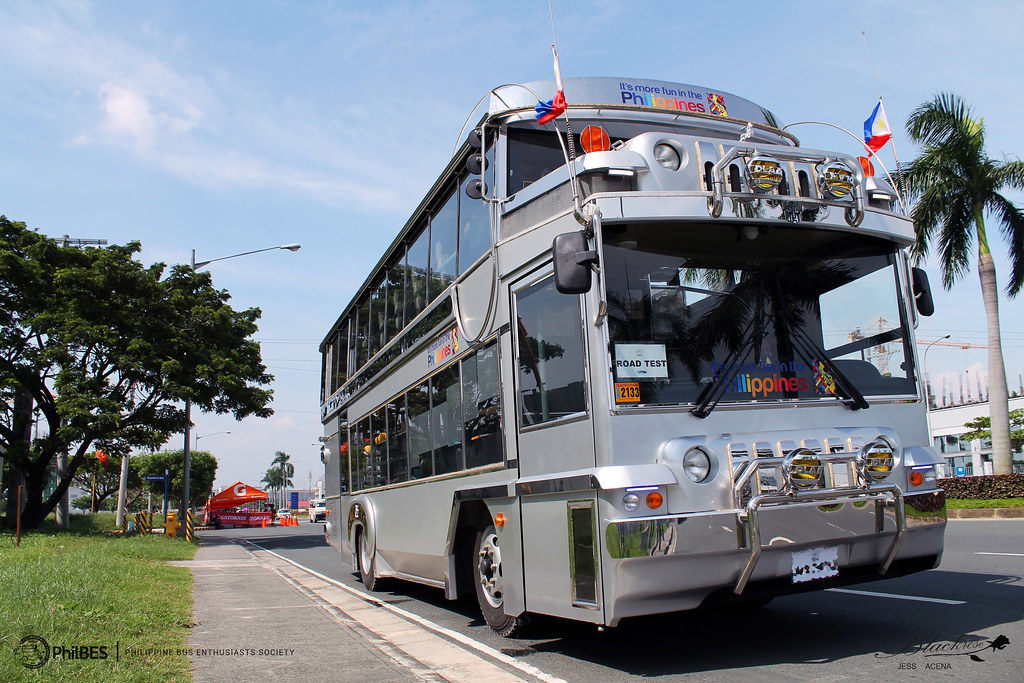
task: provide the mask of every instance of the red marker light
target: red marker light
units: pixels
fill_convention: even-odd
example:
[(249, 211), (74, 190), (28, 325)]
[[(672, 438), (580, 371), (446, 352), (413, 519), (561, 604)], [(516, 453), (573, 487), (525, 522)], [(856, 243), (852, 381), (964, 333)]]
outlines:
[(867, 177), (873, 177), (875, 174), (873, 163), (866, 157), (860, 156), (857, 159), (861, 165), (864, 172)]
[(609, 136), (605, 130), (599, 126), (587, 126), (580, 135), (581, 145), (587, 153), (601, 151), (608, 151), (610, 148), (610, 140)]

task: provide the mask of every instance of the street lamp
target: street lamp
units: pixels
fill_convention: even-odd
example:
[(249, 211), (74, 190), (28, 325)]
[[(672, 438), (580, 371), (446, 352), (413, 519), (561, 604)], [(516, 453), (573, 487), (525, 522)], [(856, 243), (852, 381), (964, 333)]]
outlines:
[[(183, 494), (179, 514), (183, 522), (186, 517), (186, 513), (190, 506), (190, 461), (191, 451), (190, 447), (191, 413), (191, 399), (186, 396), (185, 403), (184, 448), (183, 457)], [(268, 251), (281, 249), (293, 252), (300, 249), (302, 245), (295, 243), (259, 249), (197, 262), (195, 256), (195, 249), (192, 250), (191, 266), (193, 271), (215, 262)]]
[(193, 449), (196, 450), (198, 449), (198, 440), (210, 436), (222, 434), (231, 434), (231, 431), (219, 431), (221, 432), (216, 432), (204, 435), (200, 435), (197, 433), (194, 440), (195, 442)]
[[(927, 367), (926, 361), (928, 352), (932, 346), (946, 339), (950, 338), (951, 334), (947, 334), (933, 341), (927, 345), (922, 358), (922, 364), (924, 371), (926, 382), (926, 401), (930, 401), (931, 392), (930, 377)], [(930, 403), (928, 406), (928, 410), (930, 410)]]

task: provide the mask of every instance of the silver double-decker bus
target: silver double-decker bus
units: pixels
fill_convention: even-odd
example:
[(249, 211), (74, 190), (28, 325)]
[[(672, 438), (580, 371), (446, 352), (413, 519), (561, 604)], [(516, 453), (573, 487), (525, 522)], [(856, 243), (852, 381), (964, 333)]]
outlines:
[(490, 91), (488, 108), (323, 340), (322, 412), (327, 496), (326, 538), (371, 591), (396, 578), (442, 588), (449, 599), (475, 593), (487, 625), (505, 636), (517, 632), (534, 613), (615, 627), (623, 618), (738, 602), (763, 603), (774, 596), (898, 576), (938, 566), (947, 514), (926, 423), (926, 404), (913, 328), (933, 308), (926, 276), (910, 266), (905, 251), (915, 235), (891, 185), (854, 156), (805, 148), (764, 108), (729, 93), (698, 86), (639, 79), (583, 78), (565, 80), (566, 113), (541, 126), (534, 104), (555, 94), (554, 81), (502, 86)]

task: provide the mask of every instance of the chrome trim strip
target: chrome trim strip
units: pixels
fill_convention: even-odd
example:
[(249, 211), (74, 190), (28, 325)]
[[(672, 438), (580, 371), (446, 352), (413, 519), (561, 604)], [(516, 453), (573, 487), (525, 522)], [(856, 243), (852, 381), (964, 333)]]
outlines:
[(547, 479), (536, 481), (516, 482), (516, 495), (521, 496), (560, 493), (589, 491), (599, 489), (598, 480), (593, 475), (587, 474), (567, 477)]
[(499, 485), (455, 490), (455, 501), (474, 500), (482, 500), (494, 498), (502, 498), (511, 497), (507, 484), (501, 484)]

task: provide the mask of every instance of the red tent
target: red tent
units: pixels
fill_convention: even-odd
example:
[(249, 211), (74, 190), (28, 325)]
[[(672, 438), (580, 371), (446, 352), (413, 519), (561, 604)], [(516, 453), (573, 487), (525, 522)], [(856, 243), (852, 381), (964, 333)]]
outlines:
[(211, 510), (220, 510), (238, 507), (249, 503), (268, 500), (268, 493), (239, 481), (210, 498), (207, 508)]

